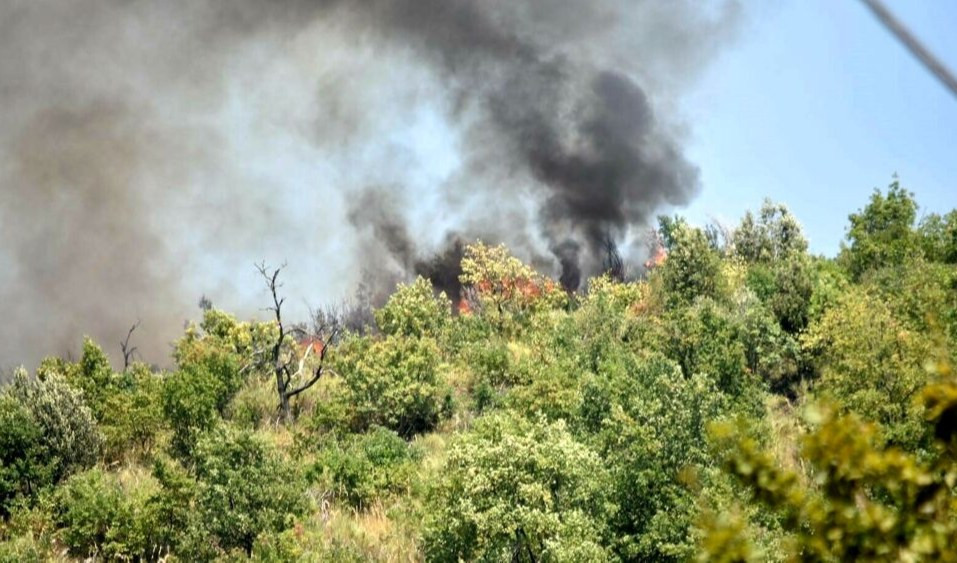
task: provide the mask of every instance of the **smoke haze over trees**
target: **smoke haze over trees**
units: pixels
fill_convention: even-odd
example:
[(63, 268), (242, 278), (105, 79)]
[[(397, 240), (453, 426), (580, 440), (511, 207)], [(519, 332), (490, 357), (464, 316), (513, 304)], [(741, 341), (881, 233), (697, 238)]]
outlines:
[(644, 247), (635, 240), (662, 206), (687, 204), (699, 188), (697, 170), (682, 152), (683, 125), (675, 109), (677, 98), (735, 29), (741, 15), (735, 3), (593, 1), (329, 0), (120, 2), (116, 0), (36, 1), (0, 5), (0, 295), (10, 319), (0, 333), (0, 365), (36, 361), (44, 352), (75, 350), (84, 332), (105, 343), (118, 342), (135, 319), (142, 319), (138, 345), (144, 358), (162, 363), (169, 355), (169, 345), (202, 294), (239, 311), (262, 301), (251, 264), (257, 260), (290, 261), (288, 294), (319, 302), (340, 299), (364, 281), (375, 295), (387, 295), (394, 282), (422, 272), (454, 294), (462, 241), (476, 238), (509, 244), (520, 256), (571, 286), (601, 269), (608, 240), (618, 243), (628, 266), (642, 263)]

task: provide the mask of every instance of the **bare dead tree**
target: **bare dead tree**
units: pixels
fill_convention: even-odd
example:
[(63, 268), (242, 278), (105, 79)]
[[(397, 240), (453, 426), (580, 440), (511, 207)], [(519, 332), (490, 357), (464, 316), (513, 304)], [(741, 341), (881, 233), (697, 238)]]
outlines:
[(130, 347), (130, 341), (133, 334), (140, 324), (141, 320), (137, 320), (131, 327), (128, 332), (125, 339), (120, 344), (124, 362), (123, 372), (128, 370), (132, 362), (135, 358), (138, 348), (134, 346)]
[[(326, 359), (332, 342), (337, 339), (341, 331), (339, 325), (330, 327), (324, 335), (318, 330), (311, 335), (303, 326), (287, 326), (282, 319), (282, 307), (286, 299), (279, 296), (279, 291), (282, 286), (278, 279), (284, 264), (270, 273), (264, 262), (255, 266), (263, 278), (272, 298), (272, 306), (265, 309), (273, 313), (279, 332), (269, 351), (271, 365), (275, 375), (281, 420), (285, 423), (291, 422), (290, 400), (315, 385), (327, 370)], [(312, 354), (318, 355), (310, 374), (306, 375), (307, 362)], [(300, 340), (305, 344), (305, 350), (300, 356), (299, 347)], [(291, 348), (288, 354), (284, 354), (284, 348)]]

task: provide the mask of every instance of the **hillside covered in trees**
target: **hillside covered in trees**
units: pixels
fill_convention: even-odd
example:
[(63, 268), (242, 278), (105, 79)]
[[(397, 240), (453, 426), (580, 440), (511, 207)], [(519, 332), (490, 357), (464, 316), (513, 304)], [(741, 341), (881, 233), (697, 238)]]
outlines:
[(592, 278), (583, 292), (569, 293), (498, 246), (472, 243), (461, 262), (462, 302), (453, 303), (423, 278), (399, 287), (365, 324), (333, 313), (318, 314), (315, 326), (292, 325), (282, 317), (281, 270), (262, 269), (272, 299), (272, 320), (245, 322), (210, 306), (173, 346), (174, 369), (162, 371), (132, 360), (114, 364), (88, 339), (78, 361), (49, 357), (31, 374), (19, 369), (0, 393), (0, 561), (82, 560), (437, 561), (591, 562), (596, 561), (957, 560), (957, 380), (952, 368), (957, 337), (957, 212), (918, 216), (917, 201), (895, 181), (849, 217), (846, 242), (836, 258), (812, 256), (798, 222), (784, 206), (768, 203), (732, 228), (694, 227), (678, 217), (659, 219), (660, 246), (641, 279)]

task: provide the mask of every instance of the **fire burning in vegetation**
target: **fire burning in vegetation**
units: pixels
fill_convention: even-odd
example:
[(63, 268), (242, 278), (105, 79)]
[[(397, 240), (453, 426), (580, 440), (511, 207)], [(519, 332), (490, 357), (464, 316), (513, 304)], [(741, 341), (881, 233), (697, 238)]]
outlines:
[(303, 295), (321, 285), (323, 295), (345, 296), (360, 281), (378, 302), (400, 281), (421, 273), (460, 303), (459, 263), (463, 239), (506, 243), (523, 259), (575, 291), (589, 275), (603, 272), (609, 243), (630, 264), (642, 263), (634, 239), (661, 207), (687, 204), (698, 191), (698, 170), (684, 155), (682, 124), (669, 110), (675, 98), (737, 25), (736, 3), (719, 1), (707, 9), (690, 0), (657, 4), (601, 0), (577, 3), (530, 0), (171, 0), (159, 3), (108, 0), (38, 1), (0, 3), (0, 162), (0, 233), (5, 243), (0, 255), (0, 297), (13, 317), (0, 334), (0, 363), (35, 361), (54, 347), (65, 353), (83, 332), (102, 342), (116, 342), (139, 317), (142, 355), (160, 360), (201, 293), (240, 313), (252, 315), (261, 296), (248, 264), (288, 259), (291, 294)]

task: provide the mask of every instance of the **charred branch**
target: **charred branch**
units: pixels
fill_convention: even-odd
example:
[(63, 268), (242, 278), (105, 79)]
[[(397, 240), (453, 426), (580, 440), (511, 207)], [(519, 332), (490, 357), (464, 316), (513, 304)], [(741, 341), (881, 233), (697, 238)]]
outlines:
[[(289, 326), (285, 324), (282, 315), (282, 307), (286, 299), (279, 294), (282, 285), (279, 281), (279, 276), (285, 264), (271, 271), (263, 263), (255, 266), (263, 279), (272, 299), (272, 305), (264, 309), (272, 313), (279, 332), (269, 349), (269, 359), (275, 378), (281, 419), (287, 423), (291, 421), (290, 400), (315, 385), (327, 371), (326, 361), (328, 352), (333, 342), (337, 341), (342, 332), (341, 326), (337, 324), (327, 327), (320, 327), (312, 334), (302, 326)], [(296, 383), (305, 379), (310, 356), (314, 353), (318, 356), (307, 379), (301, 383)], [(300, 355), (300, 346), (305, 345), (305, 351)]]
[(123, 371), (127, 371), (134, 360), (138, 351), (137, 347), (131, 345), (130, 341), (133, 334), (140, 324), (141, 320), (137, 320), (130, 328), (124, 340), (120, 344), (124, 362)]

